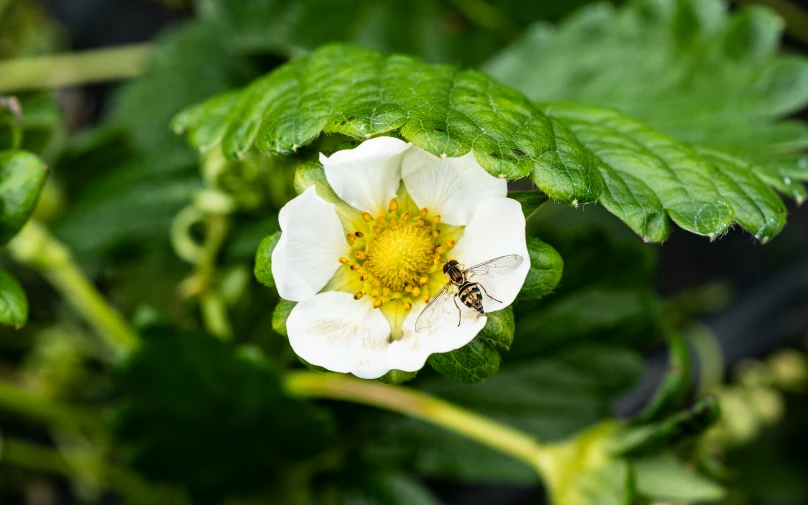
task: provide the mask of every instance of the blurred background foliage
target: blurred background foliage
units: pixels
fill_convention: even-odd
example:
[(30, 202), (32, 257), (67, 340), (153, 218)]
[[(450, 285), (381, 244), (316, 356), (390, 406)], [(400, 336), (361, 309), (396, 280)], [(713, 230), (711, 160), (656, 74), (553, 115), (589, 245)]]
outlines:
[[(17, 145), (4, 145), (3, 119), (0, 115), (0, 148), (15, 147), (37, 155), (50, 171), (32, 218), (48, 227), (102, 294), (144, 334), (142, 348), (125, 359), (115, 355), (84, 319), (26, 260), (20, 246), (2, 251), (0, 310), (28, 294), (28, 322), (21, 329), (0, 328), (0, 499), (4, 503), (126, 503), (505, 504), (542, 503), (546, 492), (565, 503), (621, 503), (626, 490), (617, 488), (630, 463), (638, 489), (635, 503), (715, 501), (732, 504), (795, 504), (808, 502), (808, 461), (799, 441), (805, 438), (805, 338), (808, 333), (808, 215), (799, 205), (806, 197), (808, 129), (801, 120), (808, 97), (804, 36), (793, 24), (781, 47), (780, 32), (793, 20), (758, 6), (732, 5), (729, 18), (718, 1), (608, 3), (422, 0), (410, 3), (391, 1), (129, 0), (116, 3), (0, 0), (0, 70), (5, 60), (153, 40), (143, 74), (128, 81), (35, 91), (13, 90), (23, 112), (6, 134), (19, 130)], [(323, 137), (289, 157), (251, 156), (231, 162), (215, 150), (200, 156), (168, 128), (176, 112), (220, 92), (245, 85), (284, 62), (332, 41), (349, 41), (365, 47), (480, 69), (539, 102), (578, 101), (613, 107), (687, 143), (700, 143), (756, 160), (766, 181), (789, 198), (789, 226), (765, 248), (737, 229), (713, 243), (678, 231), (662, 245), (646, 245), (599, 205), (576, 209), (548, 202), (528, 220), (529, 234), (552, 246), (563, 261), (563, 276), (551, 294), (515, 305), (516, 326), (510, 350), (492, 350), (475, 340), (486, 360), (470, 375), (484, 382), (466, 385), (427, 367), (406, 384), (550, 442), (582, 456), (569, 489), (595, 489), (587, 501), (541, 482), (530, 467), (460, 436), (422, 422), (364, 406), (328, 401), (315, 404), (289, 396), (282, 386), (282, 371), (303, 367), (273, 323), (277, 294), (253, 280), (253, 261), (261, 239), (277, 230), (277, 210), (295, 194), (292, 181), (296, 165), (345, 146), (346, 137)], [(583, 454), (605, 454), (598, 445), (612, 436), (608, 418), (635, 419), (625, 453), (591, 469)], [(701, 438), (686, 437), (709, 427), (695, 400), (713, 394), (724, 414)], [(31, 397), (48, 400), (47, 408), (28, 405)]]

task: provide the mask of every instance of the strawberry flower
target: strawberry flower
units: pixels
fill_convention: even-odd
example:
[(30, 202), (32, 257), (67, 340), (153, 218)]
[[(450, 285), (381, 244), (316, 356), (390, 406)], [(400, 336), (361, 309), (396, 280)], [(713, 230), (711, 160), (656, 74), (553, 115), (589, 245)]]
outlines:
[(416, 371), (422, 368), (430, 354), (453, 351), (469, 343), (485, 325), (487, 317), (459, 303), (460, 315), (452, 303), (435, 324), (424, 331), (415, 331), (415, 322), (430, 299), (448, 282), (442, 266), (451, 259), (470, 266), (504, 255), (516, 254), (525, 259), (514, 271), (497, 278), (478, 279), (493, 298), (483, 297), (484, 313), (500, 310), (513, 303), (524, 282), (530, 266), (525, 234), (525, 220), (519, 203), (507, 197), (506, 180), (492, 176), (479, 165), (471, 152), (459, 158), (441, 158), (394, 137), (379, 137), (365, 141), (355, 148), (320, 157), (328, 184), (336, 196), (326, 201), (313, 184), (282, 208), (279, 215), (281, 236), (272, 254), (272, 271), (280, 297), (297, 303), (287, 319), (287, 332), (292, 349), (307, 362), (336, 372), (351, 373), (362, 378), (378, 378), (391, 370)]

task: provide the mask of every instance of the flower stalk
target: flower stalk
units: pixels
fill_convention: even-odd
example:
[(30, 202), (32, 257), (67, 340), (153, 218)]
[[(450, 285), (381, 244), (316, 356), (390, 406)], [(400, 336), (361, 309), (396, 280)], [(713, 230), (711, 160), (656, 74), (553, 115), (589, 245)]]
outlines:
[(117, 353), (128, 351), (136, 347), (139, 339), (135, 331), (117, 310), (112, 307), (87, 278), (73, 259), (68, 248), (57, 239), (42, 225), (35, 221), (30, 221), (8, 245), (8, 250), (15, 261), (39, 272), (64, 298), (97, 332), (111, 349)]
[(353, 402), (380, 408), (406, 415), (445, 428), (521, 461), (538, 472), (540, 463), (547, 459), (546, 448), (532, 436), (509, 427), (475, 413), (429, 395), (410, 389), (335, 374), (305, 371), (290, 373), (284, 381), (288, 393), (302, 397), (330, 399)]

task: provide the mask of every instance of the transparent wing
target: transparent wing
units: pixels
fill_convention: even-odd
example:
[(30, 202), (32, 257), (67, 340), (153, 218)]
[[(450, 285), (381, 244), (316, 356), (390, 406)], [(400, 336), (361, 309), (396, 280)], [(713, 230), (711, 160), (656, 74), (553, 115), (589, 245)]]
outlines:
[(431, 327), (447, 313), (448, 306), (447, 304), (454, 294), (449, 288), (452, 284), (447, 282), (428, 303), (419, 316), (415, 324), (415, 331), (420, 332), (424, 331)]
[(516, 269), (523, 261), (522, 257), (514, 254), (498, 257), (471, 267), (466, 270), (467, 276), (487, 276), (491, 278), (504, 275)]

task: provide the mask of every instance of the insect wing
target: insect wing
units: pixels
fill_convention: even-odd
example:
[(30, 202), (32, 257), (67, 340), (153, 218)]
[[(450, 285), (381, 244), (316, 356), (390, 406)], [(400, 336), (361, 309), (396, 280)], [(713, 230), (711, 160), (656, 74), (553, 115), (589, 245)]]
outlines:
[(466, 270), (467, 276), (486, 276), (490, 278), (498, 277), (506, 274), (512, 271), (521, 265), (523, 261), (522, 257), (514, 254), (498, 257), (471, 267)]
[(415, 326), (415, 332), (423, 332), (431, 327), (447, 313), (447, 304), (454, 294), (449, 289), (452, 283), (447, 283), (429, 302), (423, 310), (416, 321)]

